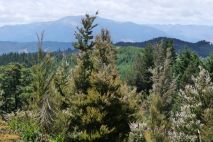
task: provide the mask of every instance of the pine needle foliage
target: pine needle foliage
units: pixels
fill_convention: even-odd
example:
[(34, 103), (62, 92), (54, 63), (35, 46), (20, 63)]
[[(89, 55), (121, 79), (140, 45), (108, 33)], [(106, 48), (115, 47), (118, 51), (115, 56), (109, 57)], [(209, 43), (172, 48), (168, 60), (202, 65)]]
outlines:
[(34, 111), (35, 111), (37, 115), (37, 119), (42, 128), (45, 134), (46, 133), (50, 133), (51, 131), (51, 127), (54, 122), (55, 117), (58, 110), (58, 105), (60, 102), (58, 92), (53, 81), (56, 72), (56, 68), (54, 63), (54, 59), (48, 54), (45, 55), (43, 51), (42, 50), (43, 36), (43, 32), (40, 39), (38, 36), (38, 64), (36, 64), (33, 68), (33, 86), (32, 107)]
[[(107, 30), (103, 29), (100, 34), (94, 39), (90, 38), (91, 42), (84, 42), (90, 44), (80, 48), (80, 54), (78, 60), (77, 67), (73, 70), (74, 81), (73, 85), (75, 89), (73, 89), (75, 94), (70, 98), (72, 98), (70, 106), (72, 106), (71, 113), (69, 128), (69, 141), (77, 141), (94, 142), (121, 141), (127, 138), (130, 130), (129, 125), (134, 109), (131, 109), (129, 102), (130, 95), (134, 95), (134, 92), (129, 92), (128, 87), (124, 85), (120, 79), (115, 63), (115, 52), (111, 40), (109, 32)], [(82, 30), (78, 33), (82, 34), (81, 31), (85, 31), (94, 27), (93, 24), (85, 22), (83, 21), (89, 21), (93, 22), (92, 18), (91, 18), (86, 15), (85, 19), (82, 20), (85, 30)], [(76, 45), (81, 45), (81, 42), (80, 43)], [(76, 36), (79, 37), (84, 37), (82, 36)], [(79, 41), (84, 41), (83, 39)]]

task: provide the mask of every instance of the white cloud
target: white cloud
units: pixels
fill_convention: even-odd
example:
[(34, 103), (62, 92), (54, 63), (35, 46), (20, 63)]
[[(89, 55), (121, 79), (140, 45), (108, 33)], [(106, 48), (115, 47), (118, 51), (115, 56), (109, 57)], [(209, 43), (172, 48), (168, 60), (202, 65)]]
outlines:
[(67, 16), (80, 15), (87, 13), (95, 13), (96, 10), (99, 10), (100, 16), (105, 18), (112, 19), (118, 21), (130, 21), (142, 24), (150, 23), (155, 24), (172, 24), (170, 23), (179, 24), (202, 24), (213, 25), (213, 9), (212, 11), (213, 1), (211, 0), (172, 0), (88, 0), (35, 0), (0, 0), (0, 25), (35, 22), (36, 21), (46, 21), (53, 20)]

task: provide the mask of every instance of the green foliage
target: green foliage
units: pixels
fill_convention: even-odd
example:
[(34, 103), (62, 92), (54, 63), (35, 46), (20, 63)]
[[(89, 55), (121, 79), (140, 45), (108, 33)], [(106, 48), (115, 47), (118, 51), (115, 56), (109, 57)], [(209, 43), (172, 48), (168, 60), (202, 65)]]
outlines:
[(82, 27), (80, 29), (79, 27), (77, 28), (78, 32), (75, 33), (75, 34), (77, 41), (74, 45), (74, 47), (81, 50), (82, 51), (88, 52), (87, 51), (92, 49), (94, 45), (94, 42), (92, 41), (94, 37), (93, 38), (92, 32), (93, 34), (93, 30), (97, 25), (98, 24), (94, 24), (94, 20), (96, 19), (96, 15), (98, 14), (97, 12), (95, 16), (91, 16), (87, 14), (84, 16), (86, 17), (81, 20)]
[(172, 46), (168, 46), (166, 43), (166, 47), (162, 42), (161, 44), (159, 44), (156, 50), (158, 54), (158, 57), (155, 53), (156, 58), (155, 59), (155, 67), (152, 72), (153, 72), (153, 89), (152, 89), (150, 98), (149, 115), (148, 126), (150, 130), (149, 132), (151, 135), (153, 140), (156, 141), (168, 141), (168, 132), (170, 128), (170, 121), (169, 119), (173, 104), (173, 97), (176, 93), (176, 86), (175, 82), (172, 77), (172, 64), (174, 60), (172, 54)]
[(7, 65), (12, 63), (12, 64), (16, 63), (17, 64), (22, 64), (28, 67), (30, 67), (36, 63), (37, 62), (36, 58), (36, 54), (34, 53), (19, 53), (21, 54), (17, 53), (7, 53), (9, 54), (4, 54), (0, 56), (0, 63), (1, 67), (3, 65)]
[[(173, 105), (173, 97), (176, 93), (176, 85), (172, 75), (172, 63), (174, 62), (173, 53), (172, 55), (173, 50), (172, 46), (169, 45), (163, 42), (159, 43), (154, 49), (154, 67), (152, 70), (152, 78), (153, 84), (152, 89), (150, 92), (150, 94), (144, 102), (145, 106), (142, 105), (141, 107), (144, 108), (139, 111), (143, 111), (142, 119), (135, 124), (139, 124), (137, 129), (133, 129), (134, 135), (136, 136), (140, 135), (141, 140), (148, 141), (156, 141), (162, 142), (169, 141), (169, 138), (168, 133), (170, 130), (171, 123), (170, 120), (170, 113), (172, 109)], [(143, 137), (141, 137), (142, 134)]]
[(18, 109), (19, 103), (18, 97), (19, 93), (17, 92), (18, 88), (19, 83), (20, 85), (21, 71), (21, 66), (17, 64), (15, 65), (11, 65), (6, 67), (8, 68), (3, 68), (1, 78), (1, 88), (3, 92), (1, 95), (2, 95), (3, 100), (2, 109), (6, 111), (4, 112), (10, 112)]
[(61, 96), (60, 96), (58, 91), (55, 86), (54, 79), (56, 73), (56, 69), (57, 67), (55, 63), (54, 65), (54, 60), (49, 54), (45, 55), (42, 50), (43, 34), (40, 40), (39, 38), (38, 49), (39, 49), (38, 54), (38, 64), (36, 64), (33, 68), (32, 75), (33, 73), (33, 86), (32, 107), (37, 116), (38, 121), (44, 133), (52, 133), (52, 128), (55, 120), (57, 116), (57, 113), (59, 110), (60, 105), (61, 101)]
[[(20, 64), (24, 65), (24, 66), (29, 68), (38, 63), (37, 53), (6, 53), (8, 54), (4, 54), (0, 55), (0, 66), (4, 66), (10, 64)], [(72, 68), (75, 64), (75, 55), (74, 55), (76, 51), (74, 50), (68, 49), (64, 51), (59, 51), (48, 53), (43, 53), (46, 54), (50, 54), (55, 57), (56, 62), (62, 62), (60, 61), (64, 58), (68, 58), (70, 63), (72, 66)]]
[(9, 127), (7, 123), (7, 122), (4, 121), (0, 119), (0, 140), (5, 142), (12, 141), (20, 141), (20, 135)]
[(160, 43), (156, 49), (155, 50), (155, 55), (156, 57), (154, 63), (155, 64), (153, 69), (152, 72), (153, 76), (152, 78), (153, 82), (153, 86), (152, 93), (161, 97), (162, 97), (162, 101), (164, 101), (162, 111), (165, 111), (165, 113), (168, 117), (169, 112), (172, 108), (173, 98), (175, 94), (176, 90), (176, 83), (174, 79), (173, 80), (172, 65), (174, 62), (174, 60), (173, 47), (163, 43)]
[(177, 77), (177, 82), (178, 88), (185, 88), (183, 87), (187, 84), (191, 84), (192, 82), (191, 78), (194, 74), (195, 76), (197, 75), (199, 71), (198, 66), (201, 65), (201, 62), (197, 54), (188, 49), (186, 49), (179, 53), (179, 56), (178, 54), (177, 58), (173, 67), (175, 77)]
[(64, 142), (64, 137), (62, 135), (58, 135), (52, 138), (51, 137), (49, 141), (52, 142)]
[(144, 49), (143, 48), (131, 47), (116, 47), (117, 58), (116, 62), (117, 66), (120, 76), (123, 81), (128, 81), (130, 77), (133, 73), (131, 72), (133, 72), (132, 68), (135, 58), (138, 54), (142, 54)]
[(158, 37), (146, 41), (140, 42), (120, 42), (116, 43), (116, 46), (126, 47), (129, 46), (142, 48), (147, 47), (145, 46), (149, 44), (153, 45), (162, 41), (169, 41), (169, 44), (173, 44), (174, 47), (177, 53), (178, 53), (187, 48), (190, 50), (192, 50), (201, 57), (205, 58), (206, 57), (210, 55), (213, 51), (212, 46), (210, 42), (204, 40), (193, 43), (185, 41), (180, 40), (175, 38), (163, 37)]
[[(74, 78), (74, 88), (75, 94), (70, 100), (72, 108), (71, 113), (69, 130), (70, 134), (68, 139), (72, 141), (121, 141), (127, 137), (130, 130), (129, 125), (130, 120), (131, 120), (130, 116), (133, 112), (129, 105), (128, 96), (129, 95), (128, 90), (122, 83), (117, 72), (115, 64), (115, 52), (112, 45), (109, 33), (107, 30), (102, 30), (101, 34), (96, 37), (93, 47), (88, 48), (89, 46), (86, 48), (82, 46), (79, 58), (79, 60), (73, 74)], [(79, 80), (83, 84), (87, 83), (87, 86), (83, 86), (79, 85)], [(90, 17), (86, 17), (85, 21), (90, 21)], [(76, 76), (78, 76), (78, 82), (76, 82)], [(87, 26), (93, 25), (92, 23)], [(83, 27), (87, 27), (85, 24)], [(91, 67), (87, 66), (91, 64)]]
[(19, 116), (15, 117), (9, 121), (9, 125), (14, 131), (18, 132), (21, 136), (22, 140), (27, 141), (29, 141), (36, 142), (39, 137), (41, 134), (41, 130), (37, 122), (29, 117), (17, 117)]
[(134, 61), (133, 68), (131, 74), (129, 78), (129, 84), (136, 86), (137, 90), (137, 92), (141, 92), (142, 91), (146, 93), (149, 93), (149, 90), (152, 89), (152, 83), (153, 83), (151, 78), (152, 78), (151, 68), (153, 68), (154, 64), (154, 49), (149, 44), (144, 50), (143, 54), (138, 53)]
[(204, 61), (204, 66), (206, 70), (208, 70), (210, 76), (213, 81), (213, 54), (210, 54)]
[(20, 85), (18, 87), (20, 91), (19, 93), (21, 94), (19, 96), (20, 102), (22, 106), (20, 109), (22, 110), (26, 110), (28, 109), (30, 105), (29, 103), (32, 96), (31, 97), (32, 93), (32, 82), (33, 78), (32, 76), (32, 72), (31, 68), (22, 68), (21, 70), (21, 74)]
[(75, 83), (75, 87), (77, 92), (81, 92), (86, 93), (88, 88), (90, 87), (89, 76), (90, 76), (93, 65), (90, 59), (90, 58), (94, 44), (93, 38), (94, 38), (92, 34), (94, 32), (92, 31), (97, 25), (98, 24), (94, 24), (94, 19), (95, 21), (96, 16), (89, 16), (87, 13), (86, 17), (81, 20), (82, 27), (80, 29), (79, 27), (77, 28), (78, 32), (75, 33), (75, 34), (77, 41), (74, 45), (75, 48), (80, 50), (79, 58), (78, 58), (77, 62), (78, 66), (75, 69), (75, 77), (73, 78)]
[(72, 92), (70, 88), (69, 80), (71, 73), (70, 67), (71, 68), (70, 62), (69, 62), (65, 59), (63, 59), (61, 63), (58, 67), (55, 75), (54, 78), (53, 82), (54, 82), (55, 89), (56, 89), (58, 94), (60, 95), (62, 103), (61, 101), (60, 108), (61, 109), (66, 109), (68, 107), (68, 103), (66, 99), (66, 95), (69, 94), (71, 93), (69, 92)]
[[(27, 88), (28, 86), (31, 82), (31, 77), (30, 70), (19, 64), (10, 64), (6, 66), (2, 66), (0, 69), (0, 85), (2, 102), (1, 106), (1, 110), (5, 111), (3, 112), (8, 112), (17, 111), (18, 109), (22, 109), (23, 107), (27, 105), (27, 100), (29, 97), (29, 93), (27, 96)], [(25, 76), (26, 74), (27, 76), (27, 77)]]

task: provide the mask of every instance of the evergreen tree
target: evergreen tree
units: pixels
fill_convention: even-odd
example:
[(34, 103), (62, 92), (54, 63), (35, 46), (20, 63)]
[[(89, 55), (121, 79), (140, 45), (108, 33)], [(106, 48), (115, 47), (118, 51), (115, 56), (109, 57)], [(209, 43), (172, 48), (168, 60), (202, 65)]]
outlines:
[(143, 54), (138, 54), (135, 59), (133, 66), (132, 75), (130, 77), (129, 81), (131, 85), (136, 86), (137, 90), (137, 92), (141, 92), (142, 91), (146, 93), (149, 93), (149, 90), (152, 89), (152, 74), (150, 70), (154, 65), (154, 61), (153, 56), (154, 52), (152, 47), (153, 46), (149, 45), (144, 50)]
[(165, 61), (167, 57), (168, 51), (169, 49), (170, 55), (170, 64), (173, 64), (175, 62), (176, 56), (175, 50), (173, 46), (173, 42), (169, 40), (164, 41), (163, 39), (162, 41), (161, 41), (157, 44), (155, 44), (153, 45), (155, 50), (154, 51), (154, 64), (157, 66), (163, 66), (164, 62)]
[(199, 72), (198, 66), (201, 65), (201, 62), (199, 58), (195, 53), (188, 49), (184, 49), (186, 50), (181, 51), (178, 56), (173, 67), (173, 69), (175, 77), (177, 77), (177, 85), (179, 89), (184, 88), (186, 84), (188, 84), (192, 83), (191, 77), (192, 75), (196, 76)]
[(55, 120), (58, 109), (59, 103), (61, 102), (59, 97), (58, 92), (53, 81), (56, 71), (53, 58), (51, 58), (49, 54), (45, 55), (42, 50), (43, 37), (43, 33), (40, 38), (38, 37), (38, 64), (33, 67), (33, 85), (33, 98), (32, 106), (35, 111), (37, 115), (37, 119), (42, 128), (44, 133), (49, 133), (51, 132), (51, 128)]
[(114, 51), (109, 33), (107, 30), (102, 30), (100, 35), (96, 39), (96, 43), (95, 50), (92, 57), (93, 57), (94, 69), (92, 73), (90, 78), (92, 86), (101, 96), (106, 97), (106, 100), (103, 102), (108, 105), (105, 105), (100, 108), (104, 108), (104, 114), (106, 114), (103, 119), (103, 123), (111, 130), (113, 130), (107, 137), (102, 140), (109, 141), (121, 141), (126, 138), (130, 130), (129, 124), (132, 118), (130, 117), (134, 110), (130, 105), (135, 101), (131, 99), (133, 102), (129, 102), (130, 98), (134, 96), (134, 91), (129, 93), (128, 87), (121, 82), (116, 66), (115, 61), (115, 51)]
[(89, 77), (91, 73), (93, 66), (92, 62), (90, 59), (91, 54), (94, 47), (94, 40), (93, 42), (94, 36), (91, 34), (93, 33), (93, 29), (98, 25), (96, 24), (94, 24), (94, 19), (95, 21), (96, 16), (90, 16), (87, 14), (86, 13), (86, 18), (83, 18), (81, 21), (82, 26), (81, 28), (77, 28), (78, 32), (75, 33), (75, 34), (77, 41), (74, 45), (75, 48), (80, 50), (80, 53), (77, 62), (78, 66), (75, 68), (75, 72), (76, 72), (74, 77), (75, 91), (79, 93), (81, 92), (86, 94), (88, 89), (90, 86)]
[(9, 112), (16, 111), (22, 107), (22, 101), (20, 97), (20, 91), (21, 81), (22, 71), (23, 66), (19, 64), (12, 64), (5, 66), (1, 67), (0, 80), (0, 87), (2, 91), (1, 95), (2, 101), (1, 109), (5, 112), (7, 113)]
[(206, 59), (205, 61), (204, 59), (204, 65), (206, 70), (208, 70), (210, 76), (213, 81), (213, 54), (210, 54)]
[(21, 74), (20, 85), (18, 87), (20, 95), (19, 94), (20, 102), (22, 107), (21, 108), (22, 110), (26, 110), (29, 109), (30, 103), (30, 99), (32, 96), (31, 97), (32, 93), (32, 72), (31, 68), (27, 68), (23, 67), (21, 70)]
[[(75, 76), (82, 77), (80, 80), (85, 81), (89, 84), (86, 88), (83, 86), (79, 87), (79, 83), (74, 80), (74, 87), (77, 87), (77, 90), (85, 90), (83, 91), (76, 91), (75, 95), (71, 99), (71, 105), (72, 107), (71, 112), (69, 132), (70, 132), (69, 139), (71, 141), (112, 141), (121, 141), (127, 137), (130, 130), (129, 123), (131, 119), (130, 114), (133, 114), (133, 109), (130, 108), (129, 99), (133, 93), (129, 92), (127, 86), (123, 85), (119, 77), (118, 72), (115, 65), (115, 54), (114, 52), (108, 30), (102, 30), (101, 34), (97, 36), (94, 42), (92, 49), (90, 53), (84, 48), (81, 48), (81, 54), (76, 68), (73, 75)], [(79, 67), (86, 69), (87, 75), (89, 76), (79, 76), (83, 70), (78, 71)], [(84, 67), (83, 60), (87, 60), (92, 67)], [(82, 20), (87, 22), (90, 18), (91, 20), (90, 16), (86, 16), (86, 18)], [(87, 54), (89, 54), (87, 59), (83, 58)], [(83, 26), (86, 27), (93, 25), (92, 23), (88, 25)]]
[(58, 92), (61, 97), (62, 101), (63, 99), (62, 104), (61, 109), (66, 109), (68, 106), (68, 102), (66, 98), (67, 96), (65, 95), (70, 94), (71, 90), (70, 92), (70, 87), (71, 87), (69, 83), (69, 79), (71, 74), (71, 69), (69, 68), (71, 68), (69, 63), (66, 59), (65, 56), (64, 58), (61, 62), (58, 68), (57, 69), (54, 79), (55, 88), (56, 88)]

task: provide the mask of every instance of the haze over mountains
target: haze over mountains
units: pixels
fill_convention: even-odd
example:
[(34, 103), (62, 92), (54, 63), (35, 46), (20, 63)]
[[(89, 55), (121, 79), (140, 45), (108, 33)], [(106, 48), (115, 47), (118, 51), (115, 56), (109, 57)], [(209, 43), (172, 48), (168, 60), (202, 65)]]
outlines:
[[(213, 47), (211, 43), (209, 43), (213, 41), (213, 26), (195, 25), (145, 25), (141, 25), (130, 22), (118, 22), (111, 20), (98, 17), (96, 20), (99, 26), (95, 29), (95, 33), (99, 32), (101, 28), (105, 28), (109, 29), (114, 43), (123, 41), (124, 42), (141, 42), (143, 43), (139, 45), (143, 45), (147, 42), (143, 42), (144, 41), (151, 40), (158, 37), (167, 37), (172, 38), (177, 42), (182, 44), (178, 44), (178, 50), (180, 45), (185, 47), (187, 46), (194, 50), (198, 51), (200, 55), (205, 56), (212, 51), (213, 51)], [(72, 44), (75, 40), (74, 34), (77, 26), (80, 24), (81, 16), (70, 16), (54, 21), (44, 22), (30, 23), (32, 24), (13, 25), (0, 27), (0, 54), (4, 53), (13, 52), (36, 52), (36, 42), (37, 40), (36, 33), (40, 33), (41, 31), (45, 31), (45, 39), (44, 47), (46, 51), (51, 51), (64, 50), (68, 48), (72, 48)], [(211, 41), (209, 42), (198, 42), (202, 40)], [(202, 52), (205, 54), (200, 54)]]
[[(158, 37), (166, 37), (175, 38), (191, 42), (196, 42), (202, 40), (213, 41), (213, 26), (195, 25), (141, 25), (130, 22), (118, 22), (111, 20), (98, 17), (96, 21), (99, 25), (96, 29), (95, 32), (99, 31), (102, 28), (106, 28), (110, 30), (112, 37), (113, 41), (116, 42), (123, 41), (140, 42)], [(19, 25), (6, 26), (0, 27), (0, 41), (7, 41), (26, 42), (37, 41), (36, 34), (44, 30), (45, 32), (45, 40), (48, 41), (71, 42), (73, 42), (75, 38), (74, 37), (74, 31), (76, 30), (76, 26), (80, 23), (81, 16), (70, 16), (54, 21), (35, 23)]]

